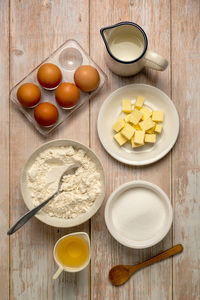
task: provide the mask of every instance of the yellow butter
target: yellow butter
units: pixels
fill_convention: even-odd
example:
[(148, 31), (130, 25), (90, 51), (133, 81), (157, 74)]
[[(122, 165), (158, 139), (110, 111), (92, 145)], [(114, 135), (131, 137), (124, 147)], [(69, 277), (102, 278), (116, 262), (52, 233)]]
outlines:
[(148, 119), (140, 122), (139, 124), (142, 130), (145, 131), (150, 129), (155, 126), (155, 124), (152, 120), (151, 118)]
[(130, 124), (126, 123), (124, 127), (120, 133), (128, 140), (130, 140), (134, 134), (135, 132), (135, 130)]
[(142, 114), (139, 110), (135, 109), (130, 115), (129, 118), (129, 122), (134, 125), (137, 125), (140, 120), (141, 120), (142, 116)]
[(143, 115), (142, 118), (143, 121), (149, 118), (152, 114), (152, 113), (148, 108), (144, 107), (143, 106), (140, 110), (140, 113), (141, 111)]
[(156, 141), (156, 134), (145, 134), (144, 142), (145, 141), (147, 143), (155, 143)]
[(127, 142), (127, 140), (123, 135), (122, 136), (120, 132), (116, 134), (115, 133), (114, 138), (120, 146), (121, 146)]
[(156, 126), (155, 124), (154, 127), (150, 128), (152, 129), (146, 130), (146, 133), (150, 134), (154, 133)]
[(144, 103), (144, 97), (140, 96), (139, 95), (136, 99), (135, 106), (135, 108), (139, 108), (138, 109), (142, 108), (142, 107)]
[(122, 118), (119, 118), (113, 125), (112, 127), (114, 131), (115, 130), (117, 132), (118, 132), (125, 126), (125, 122), (124, 121)]
[(152, 114), (152, 120), (156, 122), (162, 122), (164, 117), (164, 112), (162, 111), (153, 111)]
[(132, 109), (131, 104), (131, 100), (129, 99), (123, 99), (122, 102), (122, 111), (126, 113), (131, 113)]
[(144, 145), (144, 143), (142, 144), (136, 144), (134, 141), (134, 137), (131, 138), (131, 142), (132, 148), (134, 148), (139, 147)]
[(137, 130), (142, 130), (140, 126), (139, 125), (139, 124), (135, 125), (131, 125)]
[(161, 133), (163, 126), (159, 124), (156, 124), (155, 131), (157, 133)]
[(134, 137), (134, 143), (142, 145), (144, 144), (144, 140), (145, 132), (143, 131), (137, 131), (136, 129)]
[(131, 114), (127, 114), (124, 118), (125, 123), (126, 122), (129, 122), (129, 118)]

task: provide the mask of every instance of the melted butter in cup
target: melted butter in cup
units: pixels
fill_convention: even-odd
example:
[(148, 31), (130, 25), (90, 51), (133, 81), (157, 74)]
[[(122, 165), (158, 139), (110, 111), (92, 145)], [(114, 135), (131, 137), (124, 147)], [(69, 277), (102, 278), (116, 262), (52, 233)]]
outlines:
[(54, 258), (59, 267), (57, 271), (54, 275), (53, 278), (55, 279), (60, 275), (62, 271), (73, 272), (78, 272), (82, 270), (89, 264), (90, 258), (90, 240), (88, 234), (83, 232), (77, 232), (79, 233), (75, 233), (64, 236), (60, 239), (57, 242), (54, 248), (54, 253), (53, 251)]

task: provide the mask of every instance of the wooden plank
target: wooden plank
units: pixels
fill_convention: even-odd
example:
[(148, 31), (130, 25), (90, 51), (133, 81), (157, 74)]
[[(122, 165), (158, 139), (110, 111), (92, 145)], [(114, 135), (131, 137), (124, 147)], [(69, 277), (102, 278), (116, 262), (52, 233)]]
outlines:
[(95, 101), (91, 103), (91, 146), (100, 157), (106, 170), (108, 184), (105, 202), (100, 211), (92, 220), (92, 256), (96, 258), (92, 262), (91, 275), (92, 299), (157, 299), (171, 299), (171, 262), (168, 260), (139, 272), (125, 285), (119, 288), (112, 287), (108, 281), (108, 274), (109, 270), (113, 265), (121, 263), (135, 263), (143, 260), (169, 247), (171, 244), (169, 235), (160, 243), (152, 248), (144, 250), (132, 250), (122, 246), (115, 241), (109, 234), (106, 228), (104, 220), (104, 209), (106, 201), (111, 192), (122, 183), (137, 179), (142, 179), (150, 181), (158, 185), (170, 196), (171, 187), (170, 182), (171, 178), (170, 173), (171, 169), (170, 164), (170, 154), (159, 162), (153, 165), (141, 168), (129, 167), (117, 162), (106, 153), (99, 142), (96, 129), (96, 122), (99, 110), (101, 105), (110, 92), (124, 85), (136, 82), (141, 82), (156, 86), (160, 88), (170, 95), (170, 67), (163, 73), (150, 70), (146, 70), (133, 78), (122, 78), (115, 75), (110, 72), (105, 64), (103, 55), (104, 49), (103, 41), (100, 39), (99, 28), (125, 20), (129, 20), (137, 23), (143, 27), (147, 34), (149, 39), (149, 48), (156, 51), (170, 60), (170, 4), (167, 0), (158, 1), (107, 1), (106, 2), (92, 1), (90, 9), (90, 35), (91, 55), (106, 72), (109, 78), (108, 86)]
[(199, 102), (200, 92), (200, 78), (199, 80), (200, 68), (200, 2), (197, 0), (192, 1), (186, 0), (177, 2), (173, 0), (172, 3), (172, 95), (179, 112), (180, 118), (180, 133), (177, 145), (174, 150), (173, 160), (174, 162), (173, 173), (174, 183), (173, 192), (175, 216), (174, 229), (174, 243), (182, 243), (184, 246), (184, 251), (181, 255), (174, 258), (173, 269), (173, 278), (174, 282), (173, 291), (174, 299), (179, 299), (183, 300), (187, 299), (194, 300), (200, 299), (200, 241), (199, 237), (200, 227), (200, 204), (199, 200), (200, 196), (200, 140), (199, 136), (200, 118), (200, 106)]
[[(11, 6), (11, 87), (22, 78), (34, 67), (38, 64), (54, 50), (67, 39), (72, 38), (77, 39), (83, 47), (87, 50), (89, 45), (88, 36), (88, 0), (67, 1), (61, 0), (54, 1), (44, 0), (45, 1), (25, 0), (22, 1), (12, 0)], [(52, 276), (56, 269), (52, 253), (54, 245), (57, 239), (68, 232), (79, 231), (88, 231), (88, 223), (78, 227), (68, 230), (52, 228), (43, 224), (34, 218), (12, 237), (11, 242), (11, 299), (89, 299), (89, 268), (79, 274), (62, 274), (58, 280), (53, 283)], [(11, 166), (11, 223), (17, 220), (21, 215), (27, 211), (24, 204), (20, 193), (19, 176), (24, 163), (28, 157), (36, 147), (49, 140), (61, 137), (75, 139), (89, 145), (89, 113), (88, 104), (81, 111), (71, 118), (68, 123), (64, 123), (57, 132), (48, 138), (44, 138), (38, 134), (21, 114), (12, 105), (10, 126)], [(79, 125), (84, 123), (84, 127)]]
[(8, 99), (9, 91), (9, 1), (0, 1), (0, 22), (1, 34), (0, 63), (1, 68), (0, 71), (0, 88), (1, 92), (0, 111), (0, 135), (1, 139), (0, 156), (1, 173), (0, 188), (1, 192), (0, 203), (1, 210), (0, 211), (0, 238), (1, 242), (0, 247), (0, 255), (1, 277), (0, 283), (1, 299), (5, 300), (9, 298), (9, 239), (6, 235), (9, 225), (9, 137), (9, 103)]

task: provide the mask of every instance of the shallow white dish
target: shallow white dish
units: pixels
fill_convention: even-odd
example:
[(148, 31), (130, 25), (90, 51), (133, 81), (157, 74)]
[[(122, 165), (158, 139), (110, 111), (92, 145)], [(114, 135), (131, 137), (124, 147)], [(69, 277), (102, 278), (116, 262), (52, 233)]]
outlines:
[(139, 249), (146, 248), (154, 245), (161, 241), (166, 235), (171, 227), (173, 216), (172, 207), (169, 199), (165, 193), (157, 186), (151, 183), (144, 181), (132, 181), (122, 185), (111, 194), (106, 204), (105, 211), (105, 221), (110, 234), (120, 243), (128, 247)]
[(97, 167), (101, 174), (102, 190), (98, 197), (89, 211), (73, 219), (67, 219), (55, 217), (51, 217), (46, 213), (41, 210), (34, 216), (44, 223), (56, 227), (62, 227), (66, 228), (76, 226), (81, 224), (85, 222), (91, 218), (97, 211), (100, 207), (104, 199), (105, 195), (105, 173), (102, 165), (99, 159), (93, 151), (86, 146), (78, 142), (64, 139), (59, 139), (61, 140), (56, 140), (48, 142), (44, 144), (35, 150), (31, 155), (26, 162), (22, 171), (21, 178), (21, 192), (25, 203), (28, 209), (30, 210), (34, 208), (33, 202), (30, 195), (30, 192), (27, 185), (27, 171), (28, 171), (38, 155), (42, 152), (50, 147), (65, 146), (71, 146), (77, 149), (83, 149), (86, 153), (86, 155), (92, 159), (96, 163)]
[[(99, 138), (106, 151), (117, 160), (130, 165), (145, 165), (150, 164), (164, 157), (171, 149), (174, 145), (178, 136), (179, 130), (179, 117), (175, 106), (169, 97), (163, 92), (157, 88), (143, 84), (131, 84), (118, 89), (109, 95), (102, 105), (98, 116), (97, 127)], [(157, 135), (157, 142), (154, 144), (150, 144), (137, 148), (132, 149), (131, 145), (125, 144), (124, 146), (120, 147), (113, 138), (114, 134), (112, 126), (121, 114), (121, 103), (123, 98), (131, 99), (134, 103), (136, 98), (139, 94), (145, 97), (145, 106), (146, 106), (154, 110), (160, 110), (164, 111), (164, 116), (163, 129), (162, 133)]]

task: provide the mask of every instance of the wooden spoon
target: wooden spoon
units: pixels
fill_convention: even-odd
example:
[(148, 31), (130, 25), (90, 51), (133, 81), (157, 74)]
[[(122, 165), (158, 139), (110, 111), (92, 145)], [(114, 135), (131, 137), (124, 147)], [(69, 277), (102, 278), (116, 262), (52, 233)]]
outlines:
[(177, 245), (159, 254), (154, 257), (136, 265), (131, 266), (129, 265), (118, 265), (112, 268), (109, 273), (109, 278), (112, 284), (116, 286), (118, 286), (124, 284), (134, 273), (142, 268), (163, 260), (167, 258), (175, 255), (183, 251), (183, 246), (180, 244)]

